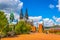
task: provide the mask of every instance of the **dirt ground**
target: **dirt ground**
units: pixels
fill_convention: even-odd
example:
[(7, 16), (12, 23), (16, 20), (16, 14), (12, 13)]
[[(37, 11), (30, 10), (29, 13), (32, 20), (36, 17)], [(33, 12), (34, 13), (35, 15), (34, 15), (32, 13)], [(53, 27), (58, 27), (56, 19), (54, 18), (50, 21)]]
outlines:
[(28, 34), (18, 35), (14, 37), (3, 38), (0, 40), (60, 40), (60, 35), (54, 34), (50, 34), (38, 33), (31, 33), (33, 34)]

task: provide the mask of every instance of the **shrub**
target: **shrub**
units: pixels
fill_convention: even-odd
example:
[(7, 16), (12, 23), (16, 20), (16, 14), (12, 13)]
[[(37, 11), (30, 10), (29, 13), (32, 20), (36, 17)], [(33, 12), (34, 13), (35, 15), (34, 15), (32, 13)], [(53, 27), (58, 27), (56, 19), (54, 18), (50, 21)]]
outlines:
[(5, 37), (7, 35), (3, 32), (1, 32), (0, 37)]
[(8, 29), (8, 21), (6, 17), (6, 16), (3, 11), (0, 11), (0, 36), (3, 37), (7, 35)]
[(22, 34), (29, 33), (31, 30), (31, 25), (25, 22), (26, 21), (21, 21), (16, 25), (15, 30), (16, 34)]
[(9, 29), (8, 36), (14, 36), (15, 34), (14, 25), (10, 26), (12, 25), (9, 25)]
[(8, 27), (4, 27), (1, 31), (0, 33), (0, 37), (4, 37), (7, 36), (8, 30), (9, 32)]

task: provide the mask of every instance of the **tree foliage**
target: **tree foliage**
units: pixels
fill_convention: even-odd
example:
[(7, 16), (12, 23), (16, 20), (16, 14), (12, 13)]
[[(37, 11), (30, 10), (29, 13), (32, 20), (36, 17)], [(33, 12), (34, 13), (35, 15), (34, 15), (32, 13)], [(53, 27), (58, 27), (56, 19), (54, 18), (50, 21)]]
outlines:
[(6, 17), (6, 15), (4, 15), (4, 12), (0, 11), (0, 29), (4, 28), (6, 25), (7, 27), (8, 21)]
[(21, 21), (16, 25), (15, 30), (16, 34), (20, 34), (29, 33), (31, 29), (31, 25), (25, 22), (26, 21)]
[(13, 12), (11, 12), (10, 17), (10, 21), (11, 23), (14, 19), (14, 15)]
[(8, 21), (6, 17), (6, 16), (3, 11), (0, 11), (0, 33), (2, 37), (2, 35), (5, 36), (8, 31)]

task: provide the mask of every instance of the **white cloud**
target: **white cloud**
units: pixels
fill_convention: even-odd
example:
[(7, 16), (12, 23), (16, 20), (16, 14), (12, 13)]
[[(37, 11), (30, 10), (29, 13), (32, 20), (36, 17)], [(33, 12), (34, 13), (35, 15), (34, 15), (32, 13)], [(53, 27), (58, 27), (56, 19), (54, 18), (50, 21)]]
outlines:
[(49, 19), (50, 18), (46, 18), (42, 20), (45, 22), (48, 23)]
[(34, 24), (36, 27), (40, 25), (38, 24), (42, 24), (46, 27), (51, 27), (55, 24), (53, 20), (48, 18), (43, 18), (43, 20), (39, 21), (36, 22), (35, 20)]
[(23, 4), (24, 3), (19, 0), (0, 0), (0, 10), (6, 10), (4, 11), (9, 13), (12, 9), (12, 11), (16, 12), (22, 8)]
[(59, 18), (55, 16), (53, 16), (54, 21), (55, 19), (56, 25), (60, 25), (60, 16)]
[(0, 10), (4, 11), (6, 15), (6, 16), (8, 19), (8, 21), (10, 17), (10, 13), (13, 11), (14, 12), (14, 16), (16, 20), (18, 19), (19, 21), (19, 16), (18, 12), (20, 12), (20, 10), (23, 6), (23, 2), (22, 2), (19, 0), (0, 0)]
[(54, 21), (52, 19), (46, 18), (44, 20), (43, 18), (44, 24), (44, 26), (48, 26), (46, 27), (53, 26), (54, 25)]
[(53, 18), (56, 22), (60, 22), (60, 18), (58, 18), (55, 16), (53, 16)]
[(60, 23), (60, 18), (57, 18), (56, 22)]
[(6, 16), (9, 21), (10, 15), (10, 13), (5, 13)]
[(38, 24), (43, 24), (43, 21), (39, 21)]
[(50, 3), (49, 8), (53, 9), (51, 8), (54, 8), (54, 6), (55, 5), (51, 4)]
[(55, 6), (60, 10), (59, 6), (60, 6), (60, 5), (57, 5)]
[(56, 20), (58, 18), (56, 16), (52, 16), (54, 17), (52, 18)]
[(42, 20), (42, 16), (33, 16), (35, 17), (31, 16), (30, 15), (29, 20), (32, 21), (33, 19), (34, 24), (33, 22), (34, 26), (36, 26), (37, 28), (38, 24), (43, 23), (39, 20)]
[(56, 6), (60, 12), (60, 0), (58, 0), (58, 5), (56, 5)]
[(42, 20), (42, 16), (32, 17), (33, 16), (29, 17), (29, 19), (35, 21), (33, 22), (37, 22), (41, 20)]
[(34, 26), (38, 27), (40, 25), (38, 24), (43, 24), (43, 21), (38, 21), (40, 22), (34, 22)]
[(37, 16), (39, 17), (29, 17), (30, 20), (31, 18), (34, 22), (34, 24), (37, 28), (38, 25), (43, 23), (44, 21), (44, 26), (49, 27), (50, 27), (54, 25), (54, 21), (52, 19), (48, 18), (42, 18), (42, 16)]
[[(19, 15), (16, 13), (14, 13), (14, 17), (16, 21), (17, 19), (19, 22), (20, 18), (19, 20)], [(5, 13), (6, 16), (9, 21), (10, 19), (10, 13)]]

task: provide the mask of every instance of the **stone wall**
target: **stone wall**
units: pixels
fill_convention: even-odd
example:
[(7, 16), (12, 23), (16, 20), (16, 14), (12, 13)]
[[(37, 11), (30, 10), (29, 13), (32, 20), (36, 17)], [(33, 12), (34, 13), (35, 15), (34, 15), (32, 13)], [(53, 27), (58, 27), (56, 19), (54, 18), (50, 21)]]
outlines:
[(31, 32), (36, 32), (36, 27), (34, 26), (31, 27)]
[(41, 24), (39, 24), (38, 31), (40, 33), (44, 32), (43, 31), (43, 25)]

